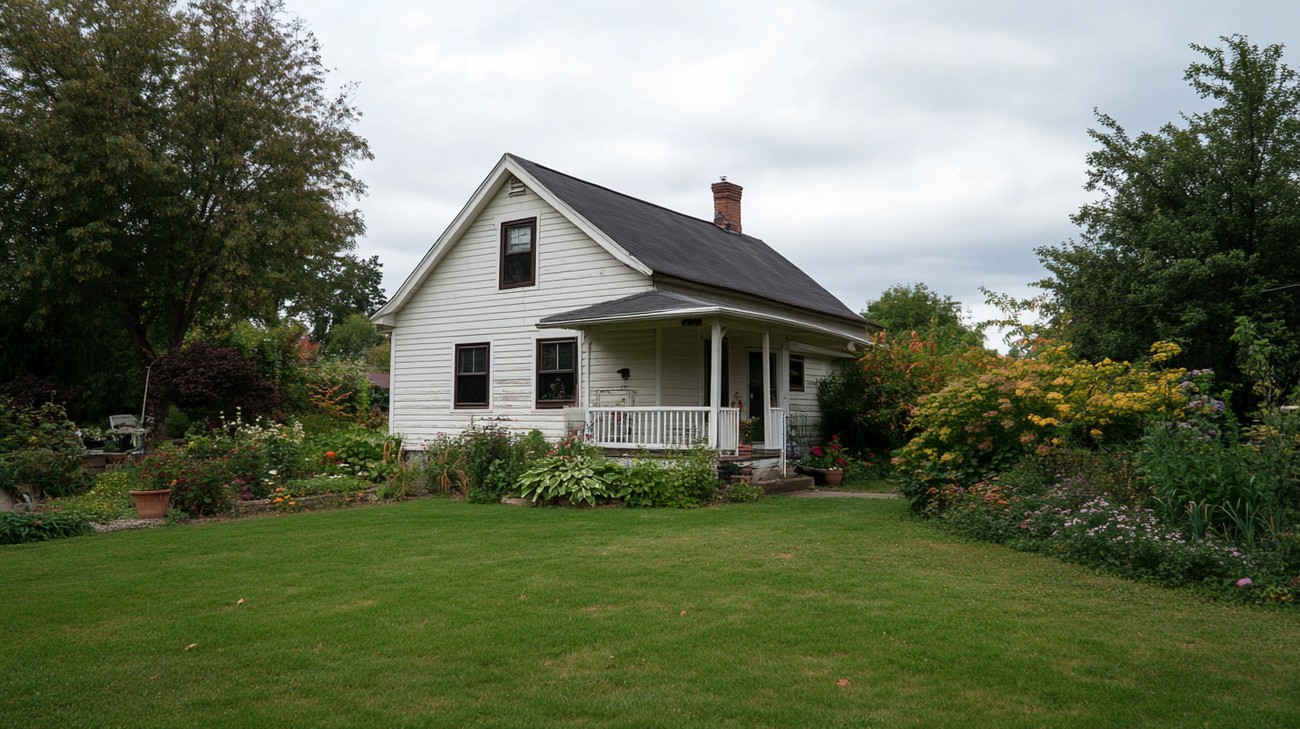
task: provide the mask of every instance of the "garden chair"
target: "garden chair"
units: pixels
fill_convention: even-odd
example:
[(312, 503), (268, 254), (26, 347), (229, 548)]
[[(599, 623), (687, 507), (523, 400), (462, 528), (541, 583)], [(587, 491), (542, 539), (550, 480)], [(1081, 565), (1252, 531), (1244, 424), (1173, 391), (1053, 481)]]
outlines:
[(122, 415), (109, 415), (110, 429), (115, 436), (121, 438), (129, 438), (130, 449), (135, 450), (143, 447), (146, 429), (142, 427), (134, 415), (126, 414)]

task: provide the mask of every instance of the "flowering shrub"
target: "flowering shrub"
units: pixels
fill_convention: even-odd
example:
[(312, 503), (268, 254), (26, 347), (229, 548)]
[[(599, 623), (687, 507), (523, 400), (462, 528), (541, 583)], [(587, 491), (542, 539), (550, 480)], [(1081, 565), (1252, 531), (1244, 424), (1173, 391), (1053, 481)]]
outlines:
[(815, 468), (832, 469), (846, 469), (850, 467), (852, 460), (842, 446), (840, 442), (840, 437), (836, 433), (826, 445), (814, 445), (809, 450), (809, 456), (805, 458), (805, 465)]
[(844, 436), (847, 446), (856, 452), (872, 449), (894, 448), (905, 444), (910, 421), (921, 398), (928, 393), (937, 392), (958, 375), (976, 372), (983, 368), (991, 353), (978, 346), (957, 353), (914, 331), (895, 333), (881, 331), (872, 335), (874, 340), (858, 361), (836, 366), (819, 385), (817, 393), (819, 406), (824, 414), (823, 427)]
[(1154, 415), (1178, 410), (1185, 401), (1178, 389), (1184, 371), (1180, 369), (1159, 370), (1154, 367), (1178, 352), (1175, 344), (1156, 343), (1150, 363), (1135, 365), (1104, 360), (1096, 364), (1075, 359), (1068, 346), (1047, 347), (1031, 359), (999, 358), (982, 373), (955, 379), (946, 388), (923, 399), (911, 424), (916, 436), (895, 454), (894, 462), (903, 478), (902, 489), (915, 509), (922, 510), (949, 485), (963, 487), (975, 484), (1011, 467), (1028, 453), (1043, 454), (1067, 445), (1095, 447), (1126, 443), (1140, 436), (1145, 422)]
[(76, 435), (76, 426), (69, 421), (62, 406), (52, 403), (30, 406), (0, 396), (0, 489), (15, 495), (21, 492), (30, 492), (32, 496), (68, 496), (79, 492), (91, 485), (82, 473), (80, 456), (83, 449)]
[(132, 511), (132, 502), (128, 492), (140, 489), (140, 484), (130, 469), (119, 469), (101, 474), (95, 481), (94, 486), (84, 494), (52, 500), (48, 504), (65, 513), (78, 514), (92, 522), (103, 523), (110, 522)]
[(298, 496), (335, 493), (344, 494), (353, 494), (370, 489), (373, 485), (369, 481), (353, 476), (342, 474), (319, 475), (308, 478), (297, 479), (286, 484), (285, 489)]
[(461, 434), (461, 452), (464, 458), (463, 469), (469, 483), (467, 497), (470, 502), (489, 503), (498, 501), (507, 494), (516, 491), (520, 477), (533, 461), (546, 456), (581, 455), (591, 452), (591, 448), (581, 436), (572, 435), (557, 446), (550, 445), (538, 430), (520, 436), (501, 424), (489, 422), (472, 427)]
[[(344, 429), (337, 430), (330, 434), (331, 449), (321, 454), (329, 464), (346, 473), (378, 483), (393, 477), (399, 469), (398, 462), (402, 455), (401, 438), (357, 426)], [(326, 453), (334, 453), (332, 458)]]
[(1247, 574), (1258, 574), (1258, 566), (1241, 550), (1217, 538), (1193, 539), (1161, 520), (1154, 510), (1119, 502), (1104, 493), (1097, 494), (1084, 482), (1067, 479), (1050, 485), (1042, 494), (1024, 493), (992, 481), (965, 488), (950, 485), (944, 497), (948, 507), (938, 514), (938, 523), (964, 536), (1008, 544), (1022, 550), (1044, 553), (1082, 564), (1170, 585), (1225, 584)]
[(305, 467), (304, 448), (305, 434), (300, 424), (284, 425), (265, 420), (257, 422), (247, 422), (242, 419), (242, 413), (237, 409), (233, 418), (221, 416), (218, 427), (206, 433), (189, 438), (185, 451), (191, 459), (223, 460), (230, 481), (241, 498), (266, 498), (277, 485), (302, 473)]
[(172, 489), (171, 507), (192, 516), (208, 516), (224, 512), (229, 509), (235, 494), (235, 488), (225, 459), (192, 459), (175, 447), (168, 445), (159, 448), (130, 467), (142, 490)]
[(286, 487), (276, 487), (272, 493), (271, 498), (277, 512), (284, 513), (290, 512), (297, 508), (297, 501)]
[(305, 368), (307, 399), (310, 406), (321, 413), (331, 417), (361, 423), (369, 416), (372, 407), (371, 386), (367, 376), (367, 367), (364, 362), (332, 358), (316, 360), (310, 367)]
[[(1151, 486), (1157, 506), (1170, 521), (1184, 524), (1192, 538), (1199, 539), (1214, 531), (1244, 547), (1253, 548), (1267, 541), (1275, 541), (1285, 524), (1288, 501), (1295, 492), (1294, 456), (1298, 449), (1294, 434), (1295, 424), (1280, 414), (1249, 430), (1253, 441), (1242, 444), (1224, 401), (1209, 394), (1214, 374), (1206, 370), (1195, 370), (1178, 386), (1186, 402), (1175, 418), (1152, 427), (1143, 440), (1138, 460), (1140, 474)], [(1279, 439), (1275, 435), (1290, 430), (1293, 437)]]

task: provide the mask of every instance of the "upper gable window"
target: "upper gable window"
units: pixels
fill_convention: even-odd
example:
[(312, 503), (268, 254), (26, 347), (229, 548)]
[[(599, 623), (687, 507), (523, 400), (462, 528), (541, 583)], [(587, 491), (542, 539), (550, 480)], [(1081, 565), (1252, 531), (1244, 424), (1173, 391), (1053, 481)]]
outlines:
[(535, 217), (530, 219), (507, 222), (501, 225), (500, 283), (502, 289), (535, 285), (536, 279), (536, 241), (537, 221)]

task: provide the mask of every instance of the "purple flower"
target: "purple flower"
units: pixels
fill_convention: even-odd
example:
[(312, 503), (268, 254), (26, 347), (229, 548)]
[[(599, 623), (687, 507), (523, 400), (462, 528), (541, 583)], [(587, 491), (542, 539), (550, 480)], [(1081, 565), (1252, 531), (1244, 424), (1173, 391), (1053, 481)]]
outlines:
[(1238, 580), (1235, 584), (1239, 587), (1248, 587), (1252, 585), (1253, 581), (1248, 577)]

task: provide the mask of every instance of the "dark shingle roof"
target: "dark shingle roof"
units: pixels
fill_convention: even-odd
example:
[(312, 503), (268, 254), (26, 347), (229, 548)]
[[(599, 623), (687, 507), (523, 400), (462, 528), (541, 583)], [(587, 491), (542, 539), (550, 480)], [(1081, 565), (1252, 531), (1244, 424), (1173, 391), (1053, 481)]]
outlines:
[(545, 317), (539, 320), (539, 324), (552, 324), (558, 322), (575, 322), (591, 319), (605, 319), (623, 316), (632, 316), (654, 314), (665, 314), (682, 311), (687, 312), (718, 307), (717, 303), (704, 301), (670, 292), (652, 291), (637, 294)]
[(847, 307), (810, 277), (761, 240), (750, 236), (726, 231), (711, 222), (687, 216), (570, 176), (513, 155), (508, 155), (548, 189), (658, 275), (753, 295), (773, 301), (865, 325), (867, 321)]

